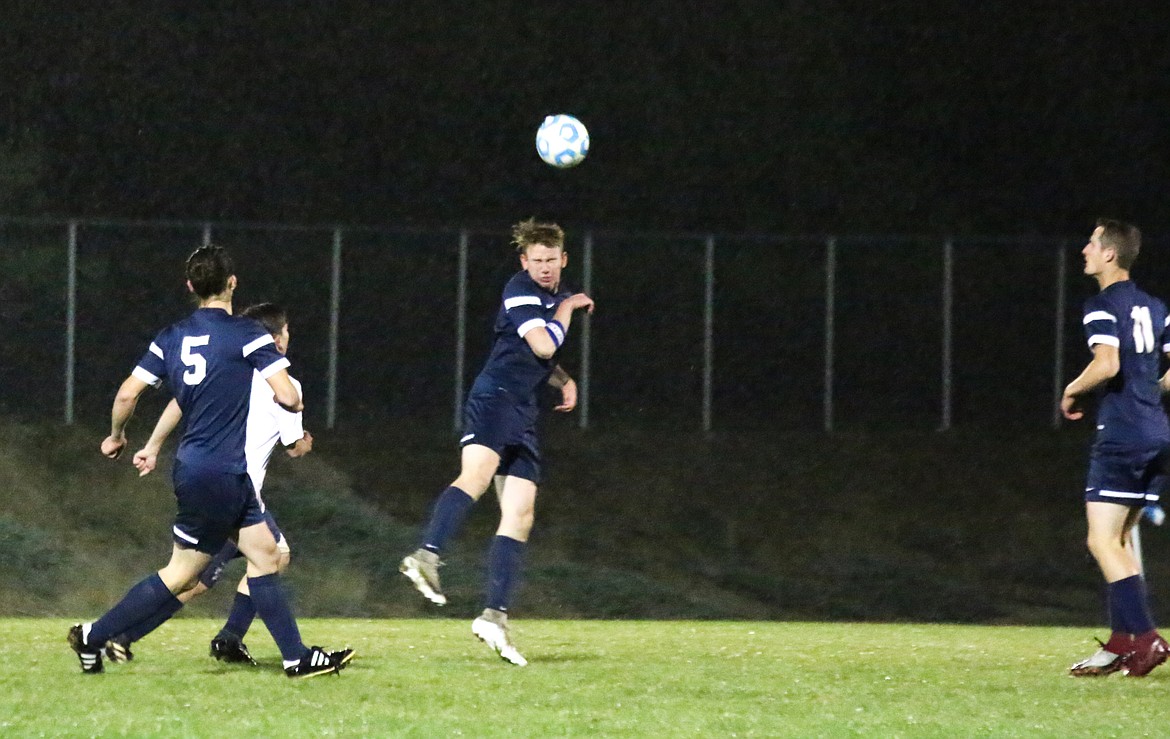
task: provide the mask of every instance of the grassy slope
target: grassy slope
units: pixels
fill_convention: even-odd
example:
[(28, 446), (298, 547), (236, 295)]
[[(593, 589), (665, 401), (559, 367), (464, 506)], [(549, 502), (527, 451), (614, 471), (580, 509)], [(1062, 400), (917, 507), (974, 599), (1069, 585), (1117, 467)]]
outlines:
[(206, 641), (217, 622), (190, 618), (168, 624), (140, 646), (135, 663), (110, 667), (104, 676), (83, 676), (64, 641), (67, 621), (35, 619), (0, 619), (0, 643), (19, 646), (22, 669), (0, 672), (0, 695), (6, 696), (0, 729), (5, 736), (62, 735), (199, 736), (281, 735), (478, 736), (1132, 736), (1164, 734), (1163, 705), (1170, 672), (1165, 667), (1146, 678), (1075, 679), (1064, 676), (1065, 667), (1092, 646), (1082, 628), (771, 622), (523, 621), (516, 635), (532, 663), (522, 670), (503, 663), (470, 636), (466, 623), (443, 620), (310, 620), (303, 627), (310, 640), (355, 645), (359, 655), (342, 676), (290, 682), (279, 673), (279, 656), (268, 637), (255, 633), (250, 640), (259, 668), (223, 665), (206, 657)]
[[(562, 423), (552, 427), (548, 445), (549, 480), (542, 490), (521, 607), (524, 615), (549, 617), (870, 619), (1092, 624), (1100, 617), (1097, 575), (1084, 553), (1080, 490), (1085, 440), (1066, 433), (987, 437), (976, 433), (803, 434), (772, 436), (580, 432)], [(95, 452), (100, 430), (0, 423), (0, 610), (10, 615), (96, 615), (136, 579), (165, 561), (173, 502), (166, 472), (140, 480), (127, 463), (109, 463)], [(409, 547), (434, 495), (453, 476), (456, 459), (449, 433), (389, 429), (375, 437), (365, 432), (319, 434), (316, 452), (305, 460), (274, 462), (266, 495), (294, 545), (291, 581), (301, 614), (408, 617), (428, 612), (395, 572), (397, 560)], [(475, 509), (443, 572), (452, 603), (444, 613), (463, 618), (477, 610), (483, 548), (496, 522), (490, 499)], [(1146, 559), (1156, 601), (1169, 574), (1161, 531), (1147, 528)], [(222, 586), (189, 609), (194, 614), (221, 613), (231, 590)]]

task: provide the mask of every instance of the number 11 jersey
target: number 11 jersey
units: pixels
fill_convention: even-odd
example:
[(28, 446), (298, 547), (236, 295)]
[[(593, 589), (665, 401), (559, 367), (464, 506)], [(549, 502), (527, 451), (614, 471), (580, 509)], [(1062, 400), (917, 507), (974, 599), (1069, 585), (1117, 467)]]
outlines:
[(1105, 384), (1098, 412), (1095, 446), (1100, 449), (1147, 449), (1170, 443), (1170, 425), (1162, 405), (1159, 384), (1162, 355), (1170, 351), (1170, 322), (1164, 302), (1140, 290), (1132, 280), (1124, 280), (1110, 285), (1085, 302), (1083, 321), (1085, 336), (1090, 349), (1099, 344), (1118, 347), (1120, 363), (1119, 373)]

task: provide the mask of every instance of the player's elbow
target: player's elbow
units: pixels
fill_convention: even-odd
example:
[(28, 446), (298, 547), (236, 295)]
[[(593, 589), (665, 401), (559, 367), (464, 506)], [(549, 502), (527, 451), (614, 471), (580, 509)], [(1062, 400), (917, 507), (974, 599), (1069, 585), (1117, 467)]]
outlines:
[(279, 392), (274, 395), (277, 403), (287, 410), (294, 413), (303, 411), (303, 404), (299, 395), (294, 389), (289, 392)]
[(114, 404), (125, 407), (134, 407), (136, 404), (141, 393), (141, 391), (133, 387), (128, 387), (124, 385), (116, 392)]
[(558, 348), (551, 338), (543, 328), (538, 328), (531, 331), (524, 337), (532, 351), (538, 358), (545, 360), (552, 358)]

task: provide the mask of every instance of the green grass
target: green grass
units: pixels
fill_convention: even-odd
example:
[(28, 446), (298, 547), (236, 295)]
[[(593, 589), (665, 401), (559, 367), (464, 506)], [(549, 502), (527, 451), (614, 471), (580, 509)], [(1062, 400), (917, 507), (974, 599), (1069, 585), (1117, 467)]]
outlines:
[(1163, 710), (1170, 669), (1164, 667), (1147, 678), (1073, 679), (1065, 675), (1066, 666), (1096, 647), (1082, 628), (778, 622), (610, 621), (518, 621), (514, 636), (532, 664), (522, 669), (505, 664), (472, 637), (466, 620), (305, 620), (301, 626), (307, 640), (329, 646), (353, 645), (359, 655), (342, 675), (291, 682), (279, 672), (279, 656), (268, 635), (256, 630), (249, 641), (260, 667), (223, 666), (205, 655), (218, 621), (180, 617), (137, 645), (134, 663), (110, 666), (103, 676), (82, 675), (64, 639), (69, 622), (52, 619), (0, 619), (7, 668), (0, 672), (0, 734), (7, 736), (307, 736), (907, 736), (1128, 736), (1165, 733)]

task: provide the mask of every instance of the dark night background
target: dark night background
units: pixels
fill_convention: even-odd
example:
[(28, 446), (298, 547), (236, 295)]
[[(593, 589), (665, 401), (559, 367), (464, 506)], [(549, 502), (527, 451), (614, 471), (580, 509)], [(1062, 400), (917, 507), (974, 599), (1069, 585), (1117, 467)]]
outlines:
[[(533, 213), (579, 226), (793, 233), (1081, 233), (1098, 213), (1131, 218), (1151, 233), (1165, 233), (1170, 220), (1163, 184), (1167, 178), (1170, 52), (1164, 3), (1039, 2), (1035, 3), (686, 1), (630, 3), (551, 2), (200, 3), (198, 8), (149, 1), (90, 6), (52, 1), (6, 4), (3, 23), (3, 212), (15, 214), (403, 225), (475, 224), (498, 227)], [(591, 158), (577, 170), (554, 171), (536, 158), (531, 139), (544, 114), (575, 113), (591, 129)]]
[[(1149, 237), (1134, 277), (1157, 294), (1170, 284), (1170, 206), (1163, 194), (1170, 154), (1170, 24), (1164, 2), (726, 2), (240, 3), (123, 2), (103, 7), (49, 1), (5, 4), (0, 19), (0, 217), (0, 271), (0, 409), (15, 482), (1, 512), (24, 538), (0, 535), (0, 566), (43, 549), (62, 563), (41, 612), (75, 608), (70, 562), (104, 561), (99, 549), (57, 550), (94, 530), (122, 542), (124, 501), (145, 493), (93, 451), (114, 390), (160, 325), (189, 310), (179, 265), (207, 230), (239, 256), (239, 305), (273, 298), (294, 307), (292, 360), (307, 393), (306, 425), (321, 432), (311, 460), (275, 471), (273, 483), (308, 563), (326, 562), (358, 584), (343, 607), (319, 603), (308, 612), (386, 615), (407, 609), (389, 551), (407, 547), (451, 469), (459, 231), (469, 234), (465, 384), (487, 354), (500, 286), (515, 267), (504, 230), (529, 214), (559, 220), (569, 233), (569, 282), (580, 279), (583, 233), (594, 232), (591, 425), (557, 413), (548, 420), (549, 477), (526, 602), (540, 615), (851, 618), (1096, 623), (1098, 572), (1086, 558), (1081, 490), (1090, 423), (1053, 425), (1054, 392), (1087, 362), (1078, 307), (1095, 286), (1081, 275), (1077, 251), (1099, 214), (1134, 220)], [(558, 172), (538, 159), (532, 139), (544, 115), (574, 113), (591, 129), (591, 155), (579, 168)], [(344, 233), (337, 343), (337, 426), (326, 431), (333, 227)], [(835, 258), (834, 430), (823, 433), (827, 254)], [(713, 291), (713, 431), (702, 433), (706, 274), (718, 276)], [(945, 239), (953, 235), (953, 385), (943, 383)], [(1147, 540), (1156, 599), (1170, 576), (1166, 532)], [(0, 603), (28, 601), (22, 567), (0, 568)], [(76, 371), (76, 426), (60, 425), (65, 368)], [(138, 409), (137, 439), (167, 398), (158, 394)], [(66, 275), (77, 276), (75, 335), (68, 333)], [(944, 387), (952, 389), (953, 428), (938, 434)], [(573, 340), (563, 356), (572, 372), (581, 367), (583, 341)], [(41, 517), (20, 514), (26, 500), (55, 499)], [(711, 273), (703, 262), (706, 233), (718, 233)], [(81, 219), (71, 266), (68, 218)], [(338, 550), (335, 529), (354, 545)]]

